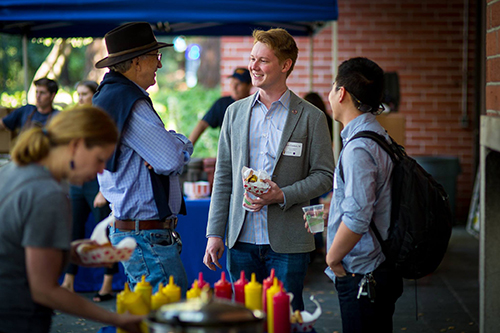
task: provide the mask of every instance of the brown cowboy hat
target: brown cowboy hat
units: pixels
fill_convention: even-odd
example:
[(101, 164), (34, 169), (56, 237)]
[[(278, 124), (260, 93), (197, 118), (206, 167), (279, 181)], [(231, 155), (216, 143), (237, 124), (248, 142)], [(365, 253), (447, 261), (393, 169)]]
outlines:
[(105, 36), (106, 45), (108, 52), (108, 56), (102, 59), (95, 64), (95, 68), (105, 68), (150, 52), (164, 47), (173, 46), (173, 44), (158, 42), (155, 37), (152, 29), (149, 23), (145, 22), (134, 22), (130, 23), (124, 24), (108, 32)]

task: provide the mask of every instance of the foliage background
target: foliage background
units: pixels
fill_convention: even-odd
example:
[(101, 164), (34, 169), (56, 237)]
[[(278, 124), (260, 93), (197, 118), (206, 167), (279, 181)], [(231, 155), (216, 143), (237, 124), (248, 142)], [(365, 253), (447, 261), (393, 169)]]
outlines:
[[(200, 77), (198, 85), (193, 88), (188, 88), (185, 82), (185, 61), (184, 53), (179, 53), (170, 47), (160, 50), (163, 54), (162, 63), (163, 67), (157, 71), (157, 84), (148, 90), (155, 106), (167, 129), (172, 129), (187, 136), (193, 129), (198, 121), (210, 107), (212, 103), (220, 97), (220, 76), (217, 70), (215, 75), (213, 68), (219, 68), (218, 63), (211, 62), (212, 56), (204, 58), (202, 53), (201, 63), (198, 73)], [(22, 44), (21, 37), (4, 34), (0, 34), (0, 106), (10, 108), (17, 108), (26, 103), (26, 94), (24, 90), (24, 72), (22, 60)], [(88, 77), (90, 69), (85, 64), (89, 62), (92, 39), (75, 38), (71, 40), (71, 50), (59, 75), (56, 79), (60, 87), (57, 97), (66, 96), (65, 103), (60, 104), (61, 108), (77, 103), (77, 96), (74, 85), (79, 81)], [(37, 70), (44, 62), (54, 46), (54, 40), (50, 38), (34, 39), (28, 42), (28, 77), (31, 83)], [(198, 141), (195, 147), (193, 157), (216, 157), (219, 129), (208, 128)], [(219, 39), (188, 38), (187, 43), (198, 43), (204, 47), (206, 51), (218, 49)], [(165, 42), (172, 43), (173, 37), (158, 38)]]

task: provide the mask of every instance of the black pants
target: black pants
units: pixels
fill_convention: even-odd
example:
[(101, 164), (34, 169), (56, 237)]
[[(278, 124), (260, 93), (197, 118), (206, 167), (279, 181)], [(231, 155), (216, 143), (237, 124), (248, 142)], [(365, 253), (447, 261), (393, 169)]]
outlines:
[(392, 317), (394, 313), (396, 300), (402, 295), (403, 289), (403, 284), (402, 277), (394, 271), (394, 269), (383, 264), (373, 272), (373, 276), (376, 282), (376, 297), (373, 303), (366, 296), (362, 296), (358, 300), (359, 282), (365, 274), (359, 274), (347, 273), (346, 277), (336, 278), (335, 284), (338, 294), (341, 312), (343, 333), (360, 333), (369, 332), (388, 333), (393, 331)]

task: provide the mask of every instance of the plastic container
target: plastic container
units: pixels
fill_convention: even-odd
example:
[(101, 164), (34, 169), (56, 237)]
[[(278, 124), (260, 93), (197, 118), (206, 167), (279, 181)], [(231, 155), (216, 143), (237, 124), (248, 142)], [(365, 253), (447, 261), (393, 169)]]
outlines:
[(319, 204), (317, 205), (302, 207), (303, 212), (306, 214), (306, 220), (308, 224), (311, 231), (311, 232), (315, 233), (319, 233), (324, 231), (324, 225), (323, 214), (324, 204)]

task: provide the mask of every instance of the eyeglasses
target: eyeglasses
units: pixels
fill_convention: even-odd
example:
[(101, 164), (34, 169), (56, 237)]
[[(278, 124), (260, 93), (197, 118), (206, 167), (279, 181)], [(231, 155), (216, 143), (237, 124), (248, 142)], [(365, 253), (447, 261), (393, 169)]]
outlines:
[[(347, 91), (357, 104), (357, 109), (360, 111), (365, 113), (370, 112), (376, 115), (378, 115), (382, 113), (385, 109), (384, 105), (380, 104), (378, 108), (375, 111), (371, 105), (365, 104), (358, 99), (355, 95), (348, 91), (344, 88)], [(337, 90), (341, 89), (337, 86)]]
[(156, 54), (144, 54), (144, 56), (153, 56), (157, 57), (157, 59), (160, 63), (162, 58), (162, 53), (158, 53)]

